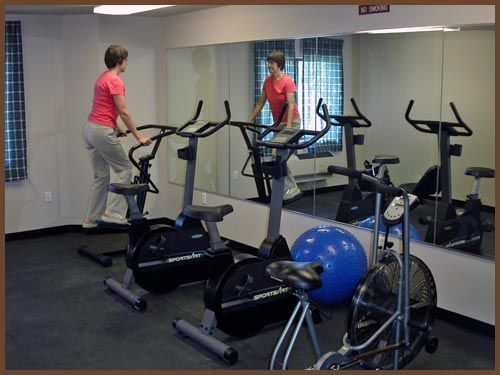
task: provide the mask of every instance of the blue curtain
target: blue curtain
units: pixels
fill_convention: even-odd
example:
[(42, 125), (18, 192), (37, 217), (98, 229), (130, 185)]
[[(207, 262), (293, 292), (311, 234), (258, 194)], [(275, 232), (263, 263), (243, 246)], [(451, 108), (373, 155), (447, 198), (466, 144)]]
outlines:
[[(310, 79), (311, 84), (304, 84), (304, 98), (310, 98), (303, 106), (305, 115), (309, 124), (314, 124), (315, 128), (319, 128), (321, 120), (315, 114), (316, 105), (319, 98), (323, 98), (323, 102), (328, 105), (329, 114), (343, 114), (343, 89), (344, 85), (343, 74), (343, 40), (320, 37), (316, 39), (313, 38), (304, 40), (303, 48), (304, 64), (304, 77)], [(338, 151), (342, 151), (342, 128), (338, 126), (332, 126), (331, 130), (311, 148), (317, 152)]]
[(22, 180), (27, 178), (27, 158), (26, 135), (25, 105), (22, 44), (21, 25), (21, 21), (5, 21), (5, 181), (9, 181)]

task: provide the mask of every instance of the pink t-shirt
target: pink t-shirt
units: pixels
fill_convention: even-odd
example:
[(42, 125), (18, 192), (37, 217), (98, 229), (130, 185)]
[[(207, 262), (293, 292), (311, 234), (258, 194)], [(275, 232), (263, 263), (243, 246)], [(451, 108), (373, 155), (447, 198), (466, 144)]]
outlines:
[[(277, 120), (281, 111), (283, 104), (287, 101), (286, 96), (287, 93), (296, 93), (296, 86), (292, 79), (287, 75), (283, 74), (281, 78), (277, 81), (272, 75), (266, 77), (263, 87), (263, 91), (265, 92), (270, 105), (270, 107), (274, 121)], [(298, 109), (296, 104), (294, 107), (293, 119), (299, 118), (300, 116)], [(287, 120), (288, 112), (285, 112), (282, 122), (286, 122)]]
[(92, 110), (88, 117), (88, 120), (98, 124), (115, 128), (117, 124), (118, 111), (114, 102), (113, 95), (125, 95), (125, 85), (119, 76), (114, 72), (108, 70), (100, 75), (96, 81), (94, 88), (94, 94)]

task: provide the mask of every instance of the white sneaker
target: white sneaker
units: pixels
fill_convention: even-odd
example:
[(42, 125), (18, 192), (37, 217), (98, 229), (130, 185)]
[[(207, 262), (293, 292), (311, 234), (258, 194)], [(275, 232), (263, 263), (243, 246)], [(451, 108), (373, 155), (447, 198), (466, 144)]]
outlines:
[(292, 199), (296, 198), (302, 194), (301, 190), (296, 186), (294, 186), (286, 191), (283, 198), (284, 201), (288, 201)]
[(87, 229), (93, 229), (97, 227), (97, 223), (93, 222), (83, 222), (82, 224), (82, 228)]
[(106, 223), (112, 223), (122, 225), (126, 225), (127, 223), (127, 219), (121, 215), (115, 212), (116, 213), (110, 213), (106, 212), (105, 214), (101, 216), (101, 221), (105, 222)]

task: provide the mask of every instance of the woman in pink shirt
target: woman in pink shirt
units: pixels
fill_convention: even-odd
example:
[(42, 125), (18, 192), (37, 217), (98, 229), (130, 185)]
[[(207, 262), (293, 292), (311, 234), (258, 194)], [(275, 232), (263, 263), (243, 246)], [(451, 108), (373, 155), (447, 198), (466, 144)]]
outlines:
[(115, 182), (120, 183), (130, 183), (132, 175), (132, 166), (118, 138), (127, 134), (117, 126), (118, 115), (137, 141), (148, 146), (151, 142), (150, 138), (142, 136), (137, 130), (136, 126), (129, 113), (125, 99), (125, 86), (119, 75), (125, 71), (128, 63), (128, 50), (120, 45), (112, 45), (106, 50), (104, 60), (108, 70), (101, 74), (95, 82), (93, 103), (92, 110), (83, 128), (83, 136), (85, 147), (88, 151), (94, 177), (91, 188), (89, 201), (82, 226), (87, 229), (96, 227), (98, 220), (119, 224), (126, 224), (127, 203), (123, 196), (112, 193), (108, 193), (107, 189), (110, 182), (110, 167), (116, 175)]
[[(277, 121), (282, 107), (284, 103), (288, 103), (288, 107), (281, 124), (287, 127), (300, 127), (301, 121), (297, 106), (295, 102), (295, 98), (296, 86), (291, 77), (283, 72), (285, 64), (285, 56), (283, 52), (279, 51), (273, 51), (268, 54), (267, 59), (268, 68), (270, 75), (265, 79), (261, 95), (254, 108), (248, 118), (247, 122), (252, 122), (264, 106), (268, 99), (271, 111), (274, 121)], [(302, 194), (289, 168), (288, 169), (288, 174), (285, 180), (285, 188), (284, 201), (288, 201), (299, 198)]]

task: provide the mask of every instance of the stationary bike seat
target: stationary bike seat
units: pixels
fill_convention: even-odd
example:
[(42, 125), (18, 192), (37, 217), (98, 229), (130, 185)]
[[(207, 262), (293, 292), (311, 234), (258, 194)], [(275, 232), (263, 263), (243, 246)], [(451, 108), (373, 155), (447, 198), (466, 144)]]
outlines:
[(136, 195), (143, 191), (148, 191), (149, 189), (149, 184), (144, 184), (122, 183), (111, 183), (108, 187), (108, 191), (118, 194), (125, 195)]
[(478, 167), (469, 167), (465, 170), (465, 174), (468, 175), (476, 177), (485, 178), (494, 178), (495, 176), (495, 170), (490, 168)]
[(372, 163), (383, 164), (397, 164), (400, 162), (399, 157), (391, 155), (375, 155), (372, 159)]
[(266, 274), (292, 288), (306, 291), (316, 289), (322, 287), (322, 282), (320, 275), (324, 269), (320, 263), (314, 262), (277, 261), (269, 264), (266, 268)]
[(234, 208), (230, 205), (226, 204), (221, 206), (209, 206), (191, 205), (187, 205), (183, 210), (183, 214), (191, 218), (196, 219), (202, 220), (208, 222), (218, 222), (222, 221), (224, 216), (232, 212)]

